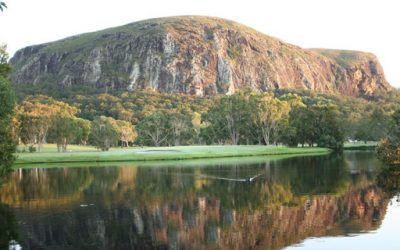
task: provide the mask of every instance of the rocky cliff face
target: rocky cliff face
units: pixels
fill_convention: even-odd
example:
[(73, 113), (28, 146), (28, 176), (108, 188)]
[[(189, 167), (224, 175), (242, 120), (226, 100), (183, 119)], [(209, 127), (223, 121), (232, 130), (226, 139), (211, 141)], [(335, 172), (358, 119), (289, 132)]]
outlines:
[(34, 85), (57, 84), (61, 87), (84, 86), (103, 92), (108, 89), (126, 90), (130, 91), (140, 88), (149, 88), (161, 91), (187, 93), (200, 96), (218, 94), (229, 94), (240, 88), (251, 88), (258, 91), (263, 91), (280, 88), (307, 89), (325, 93), (353, 95), (371, 95), (379, 91), (388, 91), (392, 88), (385, 79), (382, 68), (375, 56), (364, 52), (309, 49), (304, 49), (281, 41), (234, 22), (217, 18), (188, 16), (153, 19), (134, 23), (93, 33), (89, 33), (46, 44), (32, 46), (19, 50), (11, 60), (14, 69), (13, 80), (16, 85)]

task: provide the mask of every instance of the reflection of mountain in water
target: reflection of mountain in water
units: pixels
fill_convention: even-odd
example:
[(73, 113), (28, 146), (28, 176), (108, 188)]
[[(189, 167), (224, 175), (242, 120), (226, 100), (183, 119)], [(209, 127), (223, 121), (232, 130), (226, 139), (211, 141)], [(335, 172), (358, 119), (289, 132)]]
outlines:
[[(376, 229), (383, 219), (388, 201), (384, 192), (374, 184), (374, 169), (364, 164), (356, 164), (372, 157), (365, 154), (354, 154), (346, 161), (341, 157), (308, 157), (275, 161), (263, 161), (257, 164), (232, 166), (215, 166), (199, 168), (150, 168), (142, 167), (57, 169), (45, 170), (24, 170), (14, 173), (10, 181), (1, 190), (0, 201), (21, 209), (13, 209), (19, 222), (20, 237), (25, 247), (34, 249), (44, 247), (103, 249), (166, 248), (199, 249), (206, 248), (245, 249), (249, 248), (276, 249), (298, 242), (310, 236), (339, 235)], [(253, 183), (229, 181), (208, 176), (230, 179), (247, 178), (261, 174)]]

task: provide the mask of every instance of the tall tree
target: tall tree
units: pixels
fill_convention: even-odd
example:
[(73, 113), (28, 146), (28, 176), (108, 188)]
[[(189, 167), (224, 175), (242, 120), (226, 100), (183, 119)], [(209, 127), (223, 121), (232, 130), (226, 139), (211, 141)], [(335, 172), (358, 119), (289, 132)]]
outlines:
[(119, 140), (121, 141), (122, 145), (127, 147), (129, 146), (129, 142), (134, 142), (137, 137), (137, 134), (131, 122), (126, 121), (122, 120), (116, 120), (114, 124), (114, 126), (117, 131), (119, 136)]
[(294, 128), (295, 133), (294, 138), (288, 138), (291, 144), (296, 146), (299, 142), (303, 147), (307, 143), (313, 145), (316, 140), (316, 131), (314, 125), (314, 115), (311, 110), (304, 106), (300, 106), (292, 109), (290, 112), (289, 125)]
[(51, 124), (49, 132), (49, 136), (51, 135), (52, 139), (56, 142), (58, 151), (61, 152), (61, 151), (66, 152), (68, 144), (76, 138), (76, 134), (78, 129), (78, 124), (75, 115), (78, 111), (78, 109), (67, 104), (62, 102), (55, 102), (52, 106), (53, 112)]
[(75, 121), (76, 126), (75, 137), (75, 143), (81, 145), (86, 145), (88, 141), (91, 129), (91, 122), (88, 120), (87, 120), (80, 118), (76, 118)]
[(216, 140), (228, 141), (236, 146), (242, 137), (246, 137), (245, 135), (249, 134), (248, 129), (252, 122), (251, 115), (252, 110), (250, 109), (249, 102), (249, 95), (245, 93), (240, 92), (233, 95), (223, 97), (219, 100), (216, 103), (203, 117), (204, 122), (209, 125), (203, 130), (207, 131), (207, 135), (214, 135)]
[[(312, 147), (316, 142), (319, 146), (336, 149), (340, 149), (342, 147), (344, 140), (343, 130), (340, 121), (340, 115), (337, 106), (331, 104), (325, 105), (316, 104), (311, 106), (294, 108), (290, 113), (290, 120), (289, 124), (296, 130), (295, 140), (303, 145), (307, 143)], [(293, 141), (293, 138), (289, 139)]]
[(115, 127), (114, 125), (115, 121), (114, 119), (110, 117), (100, 116), (101, 117), (96, 117), (92, 123), (92, 127), (91, 132), (92, 141), (95, 146), (103, 151), (107, 151), (113, 146), (117, 145), (118, 139), (119, 139), (118, 132)]
[(41, 152), (42, 144), (46, 142), (46, 138), (49, 130), (52, 124), (53, 116), (56, 111), (54, 106), (55, 100), (49, 97), (41, 96), (35, 97), (29, 97), (18, 106), (18, 118), (21, 124), (20, 129), (20, 138), (24, 144), (38, 144), (38, 151)]
[(170, 124), (170, 126), (172, 130), (171, 137), (171, 141), (173, 145), (178, 146), (183, 144), (192, 138), (193, 138), (195, 132), (191, 117), (189, 114), (185, 113), (175, 113), (175, 112), (169, 114), (169, 118), (168, 120)]
[(146, 145), (160, 146), (166, 143), (171, 134), (171, 128), (168, 120), (169, 118), (165, 110), (163, 111), (158, 111), (146, 117), (138, 123), (136, 127), (138, 134), (138, 139), (139, 143)]
[(288, 103), (275, 98), (271, 95), (266, 94), (261, 96), (255, 96), (252, 98), (256, 98), (255, 103), (256, 108), (251, 110), (255, 117), (254, 120), (257, 129), (262, 136), (263, 140), (267, 145), (271, 143), (271, 139), (275, 143), (277, 142), (280, 133), (286, 123), (287, 123), (289, 116), (290, 107)]
[(10, 83), (8, 79), (8, 74), (10, 73), (11, 69), (10, 65), (7, 63), (8, 57), (6, 50), (6, 46), (2, 45), (0, 48), (0, 139), (0, 177), (11, 170), (11, 166), (15, 158), (13, 154), (16, 148), (15, 138), (13, 137), (13, 133), (11, 125), (14, 113), (15, 101), (14, 93), (10, 87)]

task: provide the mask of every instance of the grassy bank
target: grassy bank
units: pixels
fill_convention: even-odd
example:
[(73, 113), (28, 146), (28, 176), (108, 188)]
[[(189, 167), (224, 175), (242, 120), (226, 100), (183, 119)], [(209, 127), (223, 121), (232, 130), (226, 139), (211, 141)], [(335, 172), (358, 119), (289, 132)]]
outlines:
[(366, 142), (346, 142), (344, 145), (344, 150), (374, 150), (376, 147), (378, 143), (375, 141), (370, 141)]
[(324, 153), (302, 154), (265, 155), (263, 156), (239, 157), (208, 158), (187, 159), (181, 160), (161, 160), (139, 161), (126, 161), (110, 162), (112, 161), (104, 162), (83, 162), (61, 163), (33, 163), (19, 164), (15, 165), (15, 168), (22, 168), (26, 169), (35, 168), (71, 168), (94, 167), (153, 167), (151, 168), (160, 167), (196, 167), (223, 166), (246, 164), (254, 164), (262, 162), (287, 159), (290, 158), (306, 156), (313, 156), (326, 155), (325, 151)]
[[(71, 152), (93, 152), (98, 151), (94, 146), (90, 146), (74, 145), (68, 145), (68, 151)], [(54, 153), (58, 152), (56, 144), (43, 144), (41, 150), (42, 153), (50, 153), (50, 152)], [(17, 152), (21, 152), (25, 153), (29, 152), (29, 148), (28, 146), (20, 145), (17, 148)]]
[(250, 146), (190, 146), (168, 147), (154, 147), (123, 149), (114, 149), (105, 152), (95, 151), (81, 151), (61, 153), (55, 152), (25, 153), (18, 153), (17, 157), (16, 165), (22, 164), (51, 163), (64, 163), (87, 162), (111, 162), (134, 161), (149, 161), (172, 160), (197, 159), (204, 158), (238, 157), (255, 156), (280, 155), (288, 155), (292, 154), (301, 155), (319, 154), (328, 153), (330, 150), (323, 148), (290, 148), (282, 146), (265, 146), (254, 145)]

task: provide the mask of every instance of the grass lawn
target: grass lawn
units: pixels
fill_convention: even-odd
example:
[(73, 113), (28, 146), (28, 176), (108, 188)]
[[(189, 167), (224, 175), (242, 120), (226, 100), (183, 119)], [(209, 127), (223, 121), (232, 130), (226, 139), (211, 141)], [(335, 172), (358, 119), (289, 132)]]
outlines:
[(243, 146), (227, 146), (190, 146), (168, 147), (156, 147), (134, 148), (125, 149), (119, 148), (104, 152), (90, 150), (86, 147), (81, 150), (75, 148), (76, 151), (73, 151), (73, 147), (69, 148), (72, 152), (59, 153), (51, 149), (51, 146), (47, 146), (48, 149), (43, 152), (29, 153), (17, 153), (16, 168), (19, 164), (50, 163), (63, 163), (86, 162), (111, 162), (134, 161), (148, 161), (171, 160), (197, 159), (204, 158), (240, 157), (251, 156), (282, 155), (286, 155), (293, 154), (300, 155), (321, 154), (330, 152), (330, 149), (320, 148), (290, 148), (282, 146), (263, 146), (259, 145)]
[(369, 141), (366, 143), (359, 141), (357, 142), (345, 142), (344, 145), (344, 150), (366, 150), (373, 149), (377, 146), (378, 142), (374, 141)]
[[(91, 146), (73, 145), (68, 145), (67, 150), (70, 152), (81, 152), (86, 151), (84, 152), (90, 151), (95, 152), (93, 151), (98, 151), (95, 147)], [(43, 144), (42, 147), (41, 151), (44, 153), (49, 152), (57, 152), (57, 148), (56, 144)], [(20, 145), (17, 147), (17, 151), (20, 152), (29, 152), (29, 148), (28, 146)]]
[(114, 162), (110, 161), (104, 162), (84, 162), (50, 163), (35, 163), (17, 164), (13, 167), (18, 168), (71, 168), (94, 167), (153, 167), (151, 168), (160, 167), (196, 167), (219, 166), (223, 166), (243, 164), (254, 164), (271, 160), (281, 160), (296, 157), (326, 155), (326, 151), (322, 153), (298, 154), (265, 155), (263, 156), (239, 157), (206, 158), (175, 160), (159, 160), (137, 161), (122, 161)]

